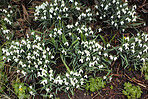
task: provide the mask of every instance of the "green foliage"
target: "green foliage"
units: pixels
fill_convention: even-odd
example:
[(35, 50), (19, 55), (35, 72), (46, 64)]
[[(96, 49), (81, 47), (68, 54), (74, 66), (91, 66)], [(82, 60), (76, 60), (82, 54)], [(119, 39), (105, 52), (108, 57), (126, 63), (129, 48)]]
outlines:
[(5, 88), (6, 90), (6, 86), (7, 80), (8, 82), (7, 76), (4, 71), (4, 62), (1, 48), (0, 46), (0, 92), (1, 94), (4, 93)]
[(113, 89), (113, 85), (112, 86), (111, 84), (110, 89)]
[(130, 83), (128, 82), (127, 84), (125, 81), (124, 88), (124, 89), (126, 89), (121, 92), (129, 98), (127, 99), (134, 99), (142, 97), (141, 96), (141, 92), (142, 94), (141, 88), (138, 86), (134, 86)]
[[(96, 15), (98, 16), (99, 20), (101, 20), (105, 23), (109, 25), (109, 27), (113, 29), (114, 30), (124, 31), (124, 30), (130, 26), (133, 26), (139, 25), (142, 23), (135, 24), (134, 22), (136, 22), (137, 18), (135, 10), (137, 8), (136, 5), (135, 5), (131, 7), (128, 6), (128, 1), (126, 0), (124, 0), (126, 2), (123, 2), (123, 0), (106, 0), (100, 0), (99, 3), (100, 4), (95, 6), (97, 10), (96, 13), (97, 11)], [(134, 24), (131, 25), (131, 23), (134, 23)]]
[[(17, 40), (14, 39), (13, 42), (10, 38), (14, 36), (12, 30), (7, 30), (12, 26), (14, 17), (13, 19), (12, 15), (13, 15), (12, 7), (9, 7), (9, 9), (1, 9), (2, 15), (3, 16), (0, 21), (1, 29), (1, 36), (5, 37), (12, 42), (8, 43), (2, 50), (6, 60), (9, 63), (14, 67), (17, 68), (17, 74), (29, 81), (35, 81), (33, 84), (34, 90), (36, 87), (36, 91), (32, 92), (32, 88), (27, 87), (25, 83), (21, 82), (18, 78), (13, 82), (12, 86), (16, 95), (21, 99), (25, 98), (29, 98), (29, 93), (34, 96), (38, 92), (45, 98), (49, 97), (51, 98), (55, 98), (58, 92), (62, 91), (66, 92), (70, 91), (73, 96), (75, 87), (80, 89), (85, 86), (85, 90), (94, 92), (100, 89), (105, 87), (107, 80), (112, 80), (107, 76), (111, 73), (110, 66), (112, 62), (117, 60), (119, 58), (114, 55), (110, 54), (113, 50), (110, 44), (113, 39), (115, 38), (116, 34), (115, 34), (110, 41), (105, 41), (104, 36), (99, 35), (98, 34), (97, 38), (95, 34), (98, 30), (93, 29), (90, 25), (90, 23), (93, 23), (95, 19), (93, 12), (94, 9), (89, 8), (83, 5), (75, 0), (49, 0), (50, 2), (47, 1), (42, 3), (41, 5), (35, 7), (35, 12), (34, 14), (36, 23), (40, 23), (39, 27), (42, 27), (37, 31), (33, 31), (27, 32), (24, 38), (20, 38)], [(132, 65), (137, 67), (137, 64), (131, 62), (133, 57), (128, 56), (130, 52), (125, 53), (126, 51), (125, 44), (129, 40), (123, 40), (122, 46), (123, 44), (124, 53), (121, 51), (117, 53), (120, 58), (122, 58), (122, 62), (125, 67)], [(123, 22), (125, 16), (119, 16), (122, 18), (117, 17), (121, 14), (112, 17), (110, 22), (105, 21), (110, 24), (114, 22), (111, 26), (115, 27), (115, 29), (125, 29), (129, 19), (125, 21), (125, 25)], [(91, 77), (87, 83), (87, 75), (93, 74), (91, 75), (95, 76), (98, 72), (103, 72), (107, 74), (104, 78), (106, 81), (99, 77), (93, 78)], [(110, 10), (114, 10), (114, 8), (110, 7), (108, 8), (109, 13), (101, 12), (105, 14), (100, 16), (102, 17), (107, 16), (109, 19), (112, 15)], [(143, 59), (138, 62), (137, 60), (135, 61), (139, 63), (145, 59), (146, 61), (145, 54), (147, 58), (147, 54), (143, 53), (141, 58)], [(125, 8), (124, 4), (118, 5), (116, 6), (122, 6), (120, 10)], [(105, 2), (107, 4), (112, 1), (110, 0)], [(118, 11), (116, 10), (112, 13), (114, 14)], [(135, 43), (136, 47), (140, 44)], [(102, 29), (99, 27), (99, 33)], [(140, 51), (139, 47), (135, 49)], [(132, 14), (135, 19), (137, 17)], [(101, 37), (97, 40), (98, 35), (99, 36)], [(3, 62), (0, 62), (0, 65), (3, 64)], [(102, 0), (100, 3), (104, 3)], [(131, 20), (135, 21), (136, 19)], [(124, 28), (121, 25), (125, 26)], [(113, 86), (110, 87), (113, 89)], [(9, 28), (6, 26), (10, 26)], [(14, 26), (12, 29), (16, 27)], [(145, 47), (147, 48), (147, 44)], [(110, 4), (114, 5), (113, 3)], [(115, 0), (113, 1), (119, 1)]]
[(148, 55), (147, 51), (148, 47), (148, 43), (147, 40), (148, 42), (147, 36), (148, 38), (148, 34), (143, 32), (144, 33), (138, 33), (137, 36), (127, 37), (123, 36), (123, 38), (119, 41), (121, 42), (121, 46), (116, 47), (115, 49), (117, 52), (117, 56), (118, 54), (121, 60), (122, 64), (122, 66), (125, 68), (123, 69), (127, 68), (131, 68), (132, 71), (132, 69), (136, 70), (139, 70), (143, 68), (144, 67), (144, 63), (148, 61)]
[(36, 7), (34, 17), (35, 15), (35, 21), (39, 21), (42, 23), (39, 25), (46, 29), (54, 26), (59, 25), (62, 23), (63, 25), (63, 23), (67, 25), (69, 24), (73, 24), (74, 26), (74, 23), (77, 19), (78, 24), (76, 25), (83, 23), (83, 24), (88, 23), (89, 23), (93, 20), (95, 20), (92, 17), (93, 15), (90, 8), (86, 9), (86, 7), (79, 2), (78, 2), (75, 0), (70, 0), (72, 1), (68, 0), (64, 1), (65, 0), (52, 0), (52, 2), (47, 2), (47, 1), (42, 3), (41, 5), (37, 6)]
[(145, 62), (144, 65), (145, 78), (145, 80), (148, 80), (148, 62)]
[(14, 14), (13, 11), (14, 10), (12, 6), (8, 5), (8, 7), (6, 8), (0, 9), (0, 11), (3, 13), (0, 13), (0, 14), (2, 17), (0, 19), (0, 37), (4, 39), (1, 39), (4, 41), (9, 40), (13, 37), (14, 33), (13, 35), (13, 31), (11, 31), (10, 27), (13, 27)]
[(30, 91), (32, 90), (28, 87), (24, 85), (26, 84), (20, 82), (20, 79), (18, 78), (14, 81), (13, 82), (12, 86), (14, 89), (14, 91), (18, 98), (20, 99), (24, 99), (29, 98), (30, 94), (29, 96), (29, 91)]
[(88, 92), (90, 90), (92, 92), (98, 91), (100, 89), (105, 87), (106, 83), (107, 82), (103, 81), (104, 80), (100, 77), (95, 77), (97, 78), (90, 77), (92, 78), (89, 78), (88, 84), (87, 82), (85, 88)]

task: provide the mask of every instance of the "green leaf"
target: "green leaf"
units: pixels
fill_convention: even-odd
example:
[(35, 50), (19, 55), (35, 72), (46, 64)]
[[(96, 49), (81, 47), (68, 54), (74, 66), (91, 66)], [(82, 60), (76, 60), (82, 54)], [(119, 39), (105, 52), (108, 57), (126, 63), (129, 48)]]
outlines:
[(73, 42), (72, 43), (68, 49), (72, 48), (72, 46), (78, 42), (78, 39)]
[(104, 44), (105, 45), (106, 45), (106, 41), (105, 40), (101, 35), (99, 35), (102, 40), (103, 40)]
[(128, 93), (124, 90), (122, 92), (124, 95), (128, 95)]
[(0, 46), (0, 56), (2, 56), (2, 48)]
[(113, 89), (113, 86), (111, 84), (110, 89)]
[(110, 44), (114, 38), (115, 38), (117, 34), (115, 34), (109, 42)]
[(0, 62), (0, 69), (3, 69), (4, 67), (4, 62)]
[(62, 34), (62, 39), (63, 43), (67, 42), (67, 39), (66, 39), (64, 34)]
[(134, 26), (138, 26), (144, 23), (134, 23), (129, 25), (136, 27)]
[(51, 38), (51, 41), (54, 47), (57, 49), (57, 45), (54, 38)]
[(38, 31), (32, 30), (32, 32), (35, 32), (41, 34), (45, 34), (43, 33)]

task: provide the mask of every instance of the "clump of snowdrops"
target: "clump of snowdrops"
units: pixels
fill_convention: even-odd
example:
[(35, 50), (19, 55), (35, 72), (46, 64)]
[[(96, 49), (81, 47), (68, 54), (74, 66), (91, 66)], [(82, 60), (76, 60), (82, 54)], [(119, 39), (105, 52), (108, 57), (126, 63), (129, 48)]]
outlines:
[(144, 65), (148, 60), (148, 34), (143, 32), (144, 33), (137, 33), (137, 35), (135, 36), (129, 37), (123, 36), (123, 37), (121, 40), (120, 38), (121, 46), (119, 46), (116, 48), (115, 48), (117, 52), (117, 56), (118, 54), (119, 56), (120, 57), (122, 62), (122, 66), (125, 68), (132, 68), (136, 70), (142, 69)]
[[(19, 40), (12, 41), (4, 48), (2, 50), (5, 55), (3, 58), (13, 66), (17, 68), (17, 73), (21, 75), (26, 79), (31, 79), (36, 81), (31, 88), (34, 90), (29, 93), (34, 96), (40, 92), (43, 97), (48, 97), (52, 98), (56, 97), (58, 91), (63, 91), (67, 92), (69, 91), (73, 94), (74, 88), (84, 88), (86, 82), (90, 75), (94, 76), (101, 71), (110, 74), (110, 69), (109, 67), (112, 61), (116, 61), (117, 57), (115, 55), (111, 55), (109, 51), (112, 51), (110, 44), (102, 44), (95, 39), (95, 30), (94, 32), (90, 26), (89, 28), (87, 23), (94, 21), (93, 16), (91, 8), (86, 8), (82, 5), (75, 1), (71, 0), (67, 1), (61, 0), (54, 0), (53, 3), (44, 2), (42, 5), (36, 6), (35, 13), (35, 21), (41, 22), (41, 26), (45, 29), (44, 33), (37, 31), (32, 31), (26, 35), (26, 37)], [(62, 72), (58, 73), (54, 67), (59, 61), (63, 63), (65, 68)], [(41, 88), (36, 89), (37, 84)], [(99, 32), (101, 30), (99, 27)], [(108, 77), (107, 75), (103, 77)]]
[(0, 14), (2, 17), (0, 19), (0, 24), (1, 28), (0, 29), (0, 36), (5, 39), (7, 40), (12, 39), (10, 38), (14, 35), (13, 34), (11, 30), (9, 30), (8, 26), (12, 26), (13, 22), (13, 8), (9, 5), (7, 9), (0, 9), (1, 14)]
[(91, 9), (86, 7), (80, 3), (74, 0), (66, 0), (68, 1), (60, 0), (54, 0), (54, 1), (49, 3), (48, 1), (47, 3), (47, 1), (38, 6), (36, 6), (34, 15), (35, 17), (35, 21), (38, 21), (42, 23), (40, 25), (47, 29), (58, 24), (63, 23), (66, 25), (68, 25), (70, 22), (70, 25), (74, 23), (75, 23), (76, 27), (77, 26), (83, 23), (84, 24), (89, 23), (94, 20), (96, 19), (93, 18), (93, 14)]
[(126, 28), (128, 28), (133, 25), (130, 25), (135, 22), (136, 22), (136, 21), (138, 17), (136, 15), (135, 9), (138, 7), (135, 5), (131, 7), (128, 6), (128, 2), (127, 0), (123, 1), (125, 0), (100, 0), (99, 3), (100, 4), (95, 6), (95, 7), (97, 10), (96, 9), (96, 14), (100, 20), (103, 20), (103, 22), (108, 24), (109, 27), (115, 30), (118, 30), (124, 32)]

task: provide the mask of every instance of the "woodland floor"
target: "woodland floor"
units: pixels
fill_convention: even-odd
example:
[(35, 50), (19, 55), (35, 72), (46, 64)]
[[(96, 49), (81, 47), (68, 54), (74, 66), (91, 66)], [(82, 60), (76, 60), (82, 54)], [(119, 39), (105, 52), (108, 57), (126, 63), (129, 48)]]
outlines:
[[(86, 92), (86, 90), (81, 90), (75, 89), (74, 91), (75, 95), (70, 97), (73, 99), (126, 99), (127, 97), (123, 95), (122, 91), (124, 88), (124, 86), (123, 86), (125, 82), (130, 82), (135, 85), (139, 85), (143, 93), (142, 94), (141, 99), (148, 99), (148, 80), (145, 80), (144, 75), (137, 71), (132, 71), (126, 70), (121, 67), (121, 63), (120, 60), (116, 60), (116, 63), (113, 63), (111, 68), (112, 70), (112, 81), (105, 86), (105, 88), (101, 89), (98, 94), (98, 92), (94, 93), (90, 92)], [(15, 36), (20, 37), (22, 37), (25, 33), (26, 32), (29, 30), (30, 26), (34, 26), (34, 29), (38, 30), (36, 24), (36, 23), (31, 20), (33, 16), (33, 12), (31, 9), (27, 9), (31, 6), (33, 7), (37, 4), (41, 4), (39, 3), (44, 1), (43, 0), (39, 1), (40, 0), (11, 0), (12, 5), (17, 5), (21, 15), (20, 16), (17, 20), (18, 23), (19, 21), (20, 26), (17, 31), (18, 31), (17, 35)], [(127, 0), (131, 2), (132, 5), (134, 3), (138, 5), (137, 12), (146, 23), (146, 26), (144, 27), (139, 27), (139, 29), (141, 29), (147, 32), (148, 32), (148, 1), (146, 0)], [(63, 92), (59, 92), (58, 97), (61, 99), (68, 99), (68, 98), (67, 94)], [(93, 6), (94, 3), (91, 2), (91, 0), (79, 0), (83, 3), (84, 3), (89, 6)], [(115, 39), (113, 44), (118, 45), (118, 43)], [(37, 96), (36, 95), (35, 99), (42, 99), (41, 97)], [(97, 27), (96, 24), (93, 24), (92, 27)], [(134, 32), (136, 32), (131, 29), (128, 30)], [(19, 32), (21, 29), (22, 33)], [(105, 36), (108, 37), (109, 37), (109, 35)], [(128, 35), (128, 33), (125, 34)], [(103, 74), (98, 74), (101, 75)], [(23, 32), (24, 34), (22, 34)], [(112, 89), (111, 87), (112, 85)], [(118, 38), (118, 35), (117, 36)]]

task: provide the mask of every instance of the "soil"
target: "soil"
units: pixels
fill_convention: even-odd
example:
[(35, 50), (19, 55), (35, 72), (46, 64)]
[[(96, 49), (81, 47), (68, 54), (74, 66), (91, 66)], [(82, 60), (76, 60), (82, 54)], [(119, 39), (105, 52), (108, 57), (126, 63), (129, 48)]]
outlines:
[[(111, 68), (112, 70), (112, 78), (111, 82), (106, 84), (105, 88), (102, 89), (97, 92), (94, 93), (84, 90), (75, 89), (74, 91), (74, 95), (70, 95), (71, 99), (126, 99), (128, 98), (124, 95), (123, 95), (122, 91), (124, 88), (124, 86), (123, 86), (125, 82), (129, 82), (136, 86), (139, 85), (142, 91), (141, 99), (148, 99), (148, 80), (145, 80), (145, 78), (143, 74), (141, 74), (141, 72), (124, 69), (121, 66), (120, 60), (117, 62), (112, 64)], [(16, 38), (25, 37), (25, 33), (29, 31), (30, 27), (30, 26), (34, 26), (34, 30), (38, 30), (38, 28), (37, 23), (33, 22), (32, 20), (33, 14), (33, 10), (29, 9), (31, 6), (32, 8), (44, 1), (46, 0), (11, 0), (10, 4), (11, 3), (13, 5), (17, 5), (20, 11), (20, 16), (17, 20), (17, 21), (20, 25), (16, 30), (17, 34), (14, 36), (18, 37)], [(144, 21), (147, 24), (144, 26), (138, 28), (142, 30), (148, 32), (148, 0), (128, 0), (131, 4), (135, 4), (138, 5), (137, 12)], [(58, 97), (61, 99), (67, 99), (69, 98), (67, 94), (68, 93), (60, 92), (59, 92), (57, 96)], [(95, 4), (93, 0), (92, 1), (88, 0), (80, 0), (81, 2), (86, 4), (88, 6), (94, 6), (94, 4)], [(114, 41), (114, 45), (118, 45), (118, 43), (116, 39)], [(35, 99), (43, 99), (39, 96), (36, 96)], [(62, 68), (63, 64), (59, 64), (59, 67)], [(131, 29), (128, 30), (133, 32), (131, 33), (134, 33), (135, 32)], [(94, 28), (97, 27), (96, 23), (95, 25), (94, 23)], [(109, 37), (107, 34), (106, 37)], [(47, 0), (50, 1), (52, 0)], [(21, 33), (20, 31), (21, 29)], [(114, 32), (116, 32), (115, 30)], [(128, 36), (128, 33), (127, 34)]]
[[(143, 93), (141, 94), (141, 98), (139, 99), (148, 99), (148, 80), (145, 80), (144, 75), (141, 75), (141, 73), (136, 71), (125, 70), (120, 67), (120, 63), (118, 62), (119, 63), (115, 64), (114, 65), (112, 68), (112, 76), (113, 74), (111, 82), (106, 85), (105, 88), (102, 89), (97, 92), (93, 93), (92, 92), (88, 92), (85, 90), (81, 90), (75, 89), (74, 94), (75, 92), (74, 96), (71, 96), (71, 99), (127, 99), (127, 98), (124, 94), (123, 96), (122, 90), (124, 90), (124, 86), (123, 86), (125, 82), (129, 82), (136, 86), (139, 85)], [(61, 99), (68, 99), (68, 97), (66, 93), (62, 93), (62, 92), (58, 94), (58, 97)]]

